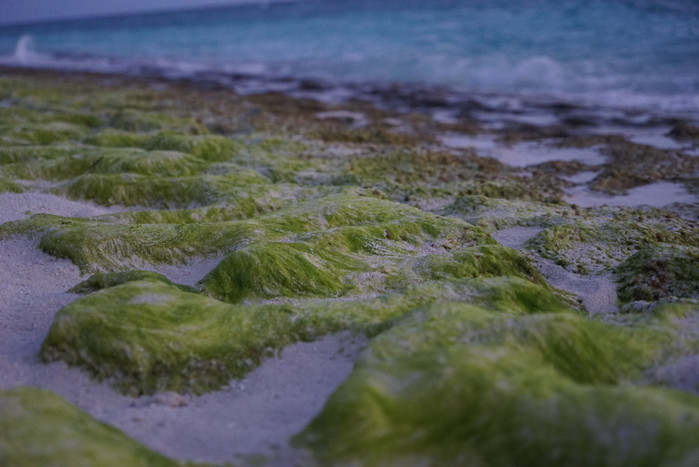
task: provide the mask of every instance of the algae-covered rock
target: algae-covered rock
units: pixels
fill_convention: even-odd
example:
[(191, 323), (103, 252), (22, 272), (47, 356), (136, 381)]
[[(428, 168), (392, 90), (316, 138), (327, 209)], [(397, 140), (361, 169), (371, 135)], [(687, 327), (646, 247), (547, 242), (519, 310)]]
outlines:
[(699, 140), (699, 127), (691, 124), (687, 122), (677, 122), (673, 127), (667, 134), (667, 135), (679, 140)]
[(668, 243), (693, 247), (699, 246), (699, 230), (695, 221), (689, 220), (659, 209), (646, 209), (594, 208), (579, 212), (584, 215), (565, 218), (548, 226), (527, 243), (527, 247), (565, 267), (580, 273), (595, 273), (615, 267), (640, 249), (662, 243)]
[(84, 272), (94, 272), (101, 269), (112, 271), (137, 268), (143, 261), (155, 264), (176, 264), (185, 262), (189, 258), (211, 256), (227, 248), (231, 248), (254, 236), (254, 226), (244, 223), (147, 224), (141, 225), (113, 224), (96, 219), (68, 218), (43, 214), (37, 214), (26, 220), (5, 224), (0, 229), (0, 235), (10, 235), (21, 233), (40, 237), (39, 248), (56, 257), (69, 259)]
[(99, 421), (49, 391), (32, 388), (18, 388), (10, 390), (0, 391), (0, 465), (7, 467), (54, 466), (58, 467), (89, 466), (121, 467), (126, 466), (176, 466), (184, 464), (169, 459), (151, 450), (131, 439), (117, 429)]
[(113, 129), (107, 128), (86, 138), (84, 142), (92, 145), (106, 147), (127, 147), (138, 148), (143, 147), (152, 136), (148, 134)]
[(119, 174), (84, 174), (72, 180), (58, 191), (74, 199), (91, 200), (103, 205), (112, 205), (119, 204), (127, 206), (141, 206), (165, 208), (189, 207), (197, 205), (209, 205), (234, 197), (248, 184), (267, 183), (266, 179), (254, 172), (248, 170), (221, 176), (207, 175), (164, 178), (127, 173)]
[(8, 164), (25, 162), (26, 163), (32, 162), (37, 164), (37, 160), (49, 160), (60, 157), (65, 157), (81, 153), (85, 150), (79, 146), (68, 143), (66, 144), (53, 144), (49, 146), (25, 145), (10, 145), (6, 146), (0, 145), (0, 164)]
[(660, 244), (647, 247), (630, 257), (616, 268), (619, 283), (618, 294), (620, 301), (625, 302), (639, 301), (654, 302), (661, 300), (676, 300), (682, 298), (699, 300), (699, 247)]
[[(276, 264), (272, 269), (286, 269), (293, 276), (293, 270), (304, 263), (303, 254), (282, 254), (280, 250), (291, 251), (284, 243), (296, 243), (319, 260), (334, 264), (334, 269), (356, 271), (373, 267), (367, 258), (384, 259), (397, 264), (403, 258), (419, 254), (447, 252), (455, 248), (478, 244), (492, 245), (495, 241), (478, 228), (459, 220), (436, 216), (410, 207), (379, 199), (342, 194), (309, 201), (251, 220), (228, 221), (229, 218), (245, 217), (240, 205), (229, 210), (213, 208), (166, 212), (126, 213), (85, 219), (40, 215), (0, 227), (0, 235), (24, 234), (40, 237), (39, 246), (49, 254), (71, 260), (85, 272), (139, 268), (141, 262), (173, 264), (182, 263), (191, 258), (231, 252), (232, 259), (221, 265), (222, 270), (232, 265), (234, 271), (210, 278), (209, 282), (216, 282), (222, 277), (248, 275), (252, 281), (271, 280), (270, 264)], [(516, 268), (508, 265), (517, 260), (521, 268), (526, 260), (501, 256), (500, 270), (517, 276)], [(234, 265), (246, 256), (245, 251), (250, 251), (258, 268), (245, 272)], [(276, 254), (295, 261), (295, 266), (282, 264), (272, 259)], [(477, 261), (493, 260), (492, 255), (479, 254)], [(211, 287), (225, 295), (226, 284)], [(275, 242), (275, 244), (257, 245), (261, 242)], [(337, 276), (331, 282), (342, 281)], [(246, 250), (234, 251), (245, 246)]]
[(132, 132), (143, 132), (152, 130), (167, 129), (178, 129), (183, 130), (188, 129), (190, 121), (185, 119), (180, 119), (163, 112), (150, 112), (143, 108), (143, 103), (127, 102), (124, 107), (120, 107), (115, 111), (108, 112), (108, 122), (109, 126), (118, 130), (122, 130)]
[(196, 175), (203, 172), (206, 168), (206, 164), (193, 156), (175, 151), (147, 151), (131, 148), (120, 148), (100, 150), (88, 149), (76, 154), (65, 157), (56, 157), (49, 161), (41, 160), (34, 160), (23, 163), (16, 163), (5, 167), (5, 172), (19, 178), (28, 179), (64, 180), (87, 174), (123, 174), (127, 173), (160, 177), (180, 177)]
[(8, 137), (14, 142), (24, 144), (33, 144), (46, 145), (58, 142), (80, 140), (87, 134), (88, 129), (81, 125), (60, 121), (58, 122), (44, 123), (22, 126), (9, 133)]
[(496, 245), (484, 245), (454, 250), (454, 252), (422, 256), (416, 260), (416, 269), (431, 279), (475, 277), (519, 276), (540, 284), (545, 284), (544, 279), (526, 258), (512, 249)]
[(699, 159), (679, 151), (659, 149), (649, 146), (625, 142), (611, 145), (605, 151), (611, 160), (595, 178), (590, 185), (592, 189), (614, 194), (623, 194), (632, 188), (663, 180), (674, 181), (686, 181), (694, 179), (699, 167)]
[(59, 358), (69, 363), (84, 365), (99, 379), (110, 378), (120, 389), (137, 394), (165, 390), (200, 392), (218, 387), (235, 376), (240, 377), (277, 349), (295, 340), (290, 314), (281, 309), (249, 309), (237, 308), (196, 294), (184, 292), (160, 281), (145, 280), (125, 283), (94, 293), (76, 301), (59, 311), (41, 350), (42, 359), (50, 361)]
[(123, 284), (128, 282), (144, 280), (160, 281), (169, 285), (173, 285), (181, 290), (195, 292), (195, 288), (173, 283), (163, 275), (154, 272), (141, 270), (128, 271), (108, 273), (100, 272), (94, 274), (86, 280), (81, 282), (69, 290), (69, 292), (83, 294), (89, 293)]
[(311, 295), (325, 297), (338, 295), (346, 288), (342, 280), (342, 271), (352, 268), (352, 258), (314, 254), (312, 247), (304, 243), (266, 243), (237, 250), (231, 254), (203, 279), (205, 285), (204, 290), (211, 295), (229, 302), (238, 302), (250, 296), (264, 298)]
[[(337, 301), (314, 298), (283, 304), (278, 303), (230, 305), (171, 285), (159, 278), (153, 279), (144, 274), (144, 280), (130, 281), (101, 290), (79, 299), (59, 311), (42, 347), (42, 358), (50, 361), (58, 359), (84, 367), (99, 379), (109, 379), (121, 391), (138, 394), (164, 390), (203, 392), (217, 388), (255, 368), (261, 361), (291, 343), (301, 340), (312, 340), (331, 332), (346, 330), (373, 335), (389, 327), (403, 314), (426, 303), (464, 300), (487, 303), (493, 312), (517, 315), (524, 313), (561, 311), (569, 309), (543, 287), (521, 279), (472, 279), (464, 281), (430, 282), (414, 286), (407, 292)], [(143, 273), (133, 272), (125, 276), (135, 279)]]
[[(405, 263), (406, 259), (414, 256), (425, 259), (440, 254), (450, 256), (449, 250), (460, 245), (468, 245), (476, 242), (488, 244), (493, 241), (476, 228), (455, 220), (426, 215), (410, 208), (399, 210), (404, 212), (403, 222), (387, 222), (372, 226), (362, 225), (367, 217), (382, 217), (379, 213), (393, 204), (383, 201), (376, 201), (377, 212), (371, 213), (371, 203), (366, 203), (363, 217), (345, 218), (338, 212), (325, 211), (323, 221), (329, 226), (353, 221), (360, 224), (284, 237), (284, 241), (256, 243), (235, 250), (202, 280), (203, 291), (222, 300), (237, 302), (246, 298), (266, 298), (316, 295), (322, 297), (338, 296), (351, 291), (375, 291), (384, 288), (405, 287), (406, 278), (396, 271), (407, 272), (414, 284), (443, 277), (424, 268)], [(456, 278), (477, 276), (477, 270), (488, 270), (491, 275), (520, 275), (523, 267), (533, 276), (534, 272), (527, 260), (512, 251), (510, 256), (493, 254), (487, 247), (480, 250), (462, 254), (463, 258), (455, 258), (455, 262), (463, 261), (468, 256), (470, 271), (451, 276)], [(259, 220), (273, 232), (283, 226), (289, 229), (303, 230), (320, 221), (317, 217), (304, 226), (303, 216), (281, 216)], [(369, 282), (362, 273), (373, 274)]]
[(146, 141), (143, 147), (150, 150), (156, 149), (181, 151), (191, 154), (196, 157), (210, 162), (219, 161), (224, 161), (232, 158), (236, 152), (236, 145), (230, 139), (217, 135), (185, 135), (171, 132), (159, 134)]
[(322, 462), (328, 465), (556, 465), (692, 465), (699, 457), (695, 440), (699, 433), (699, 399), (666, 389), (632, 387), (622, 383), (639, 375), (671, 337), (670, 329), (663, 331), (651, 327), (635, 331), (594, 322), (570, 313), (530, 314), (514, 317), (489, 313), (466, 303), (418, 308), (410, 317), (374, 340), (357, 364), (352, 374), (329, 399), (320, 415), (294, 439), (298, 444), (312, 448)]

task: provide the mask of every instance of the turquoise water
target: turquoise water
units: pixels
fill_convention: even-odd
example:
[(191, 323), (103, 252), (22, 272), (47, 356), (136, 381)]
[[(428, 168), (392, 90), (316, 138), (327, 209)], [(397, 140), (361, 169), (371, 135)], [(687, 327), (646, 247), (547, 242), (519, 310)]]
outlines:
[(699, 1), (634, 1), (530, 0), (458, 1), (454, 0), (310, 1), (288, 3), (252, 5), (0, 28), (0, 54), (4, 63), (113, 71), (156, 72), (180, 76), (195, 76), (204, 72), (237, 73), (268, 77), (316, 78), (335, 82), (404, 82), (446, 85), (463, 90), (535, 94), (630, 106), (693, 110), (699, 109)]

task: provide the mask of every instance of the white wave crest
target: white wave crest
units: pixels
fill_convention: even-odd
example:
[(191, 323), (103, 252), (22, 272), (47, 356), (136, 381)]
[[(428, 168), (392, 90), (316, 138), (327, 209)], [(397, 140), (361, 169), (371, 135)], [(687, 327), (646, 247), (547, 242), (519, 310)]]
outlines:
[(16, 45), (14, 53), (14, 57), (18, 63), (23, 64), (29, 64), (36, 61), (38, 57), (35, 51), (35, 42), (32, 36), (28, 34), (24, 34), (26, 35), (21, 36)]

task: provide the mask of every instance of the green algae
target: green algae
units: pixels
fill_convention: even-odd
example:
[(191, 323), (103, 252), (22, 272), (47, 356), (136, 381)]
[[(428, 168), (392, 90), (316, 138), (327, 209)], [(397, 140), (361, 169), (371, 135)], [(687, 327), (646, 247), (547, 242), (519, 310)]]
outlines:
[(247, 196), (228, 201), (224, 204), (221, 204), (190, 209), (152, 210), (129, 211), (111, 215), (104, 215), (99, 218), (107, 222), (129, 224), (183, 224), (224, 222), (247, 219), (285, 208), (313, 193), (304, 190), (287, 187), (288, 193), (283, 193), (284, 187), (275, 186), (273, 190), (262, 187), (256, 190), (254, 186), (246, 192)]
[(87, 113), (68, 111), (64, 109), (38, 108), (32, 108), (12, 106), (0, 108), (0, 128), (9, 129), (11, 133), (13, 128), (26, 126), (28, 129), (34, 124), (67, 123), (90, 128), (95, 128), (100, 126), (103, 122), (99, 116)]
[(470, 304), (434, 305), (416, 310), (411, 317), (374, 340), (357, 364), (352, 374), (330, 398), (322, 412), (294, 441), (312, 448), (324, 464), (399, 465), (417, 463), (421, 465), (691, 465), (698, 454), (694, 440), (699, 432), (699, 403), (696, 398), (664, 389), (634, 388), (620, 383), (638, 375), (667, 337), (652, 329), (634, 333), (627, 329), (597, 323), (569, 313), (528, 314), (516, 317), (492, 314)]
[(141, 445), (118, 430), (93, 418), (56, 395), (48, 391), (28, 387), (0, 391), (0, 465), (8, 467), (27, 467), (41, 465), (63, 466), (94, 465), (119, 467), (127, 465), (132, 466), (176, 466), (185, 464), (171, 460)]
[[(136, 281), (109, 288), (80, 299), (59, 311), (40, 352), (43, 359), (49, 361), (59, 358), (69, 363), (86, 365), (98, 379), (111, 378), (120, 389), (135, 393), (151, 393), (157, 390), (173, 390), (199, 392), (223, 385), (233, 376), (241, 376), (277, 348), (291, 341), (290, 314), (273, 310), (234, 309), (230, 306), (196, 294), (187, 293), (159, 281)], [(95, 327), (94, 332), (86, 333), (82, 330)]]
[[(525, 259), (512, 250), (490, 245), (494, 241), (478, 229), (457, 220), (426, 215), (420, 211), (403, 207), (392, 211), (403, 211), (402, 221), (396, 222), (396, 212), (390, 212), (392, 203), (379, 200), (362, 202), (364, 210), (350, 213), (351, 199), (345, 198), (346, 203), (341, 205), (345, 213), (328, 211), (329, 205), (322, 202), (319, 211), (324, 213), (322, 220), (315, 215), (310, 225), (303, 226), (303, 206), (295, 209), (296, 215), (276, 215), (257, 219), (261, 226), (267, 226), (270, 231), (289, 230), (292, 235), (284, 237), (284, 242), (254, 243), (234, 251), (202, 280), (203, 291), (221, 300), (236, 302), (249, 298), (266, 298), (314, 295), (325, 297), (340, 296), (352, 291), (368, 292), (405, 286), (408, 281), (398, 270), (409, 271), (413, 283), (444, 278), (436, 270), (450, 271), (452, 278), (475, 277), (479, 275), (518, 275), (543, 281)], [(447, 253), (457, 246), (483, 243), (483, 248)], [(291, 233), (309, 229), (314, 224), (325, 225), (325, 230), (294, 235)], [(414, 256), (423, 260), (414, 264), (405, 264), (405, 259)], [(450, 258), (453, 271), (446, 265), (445, 255)], [(434, 256), (432, 267), (423, 265)], [(369, 282), (362, 273), (373, 273)], [(351, 221), (360, 225), (340, 226)], [(365, 225), (368, 216), (374, 225)]]

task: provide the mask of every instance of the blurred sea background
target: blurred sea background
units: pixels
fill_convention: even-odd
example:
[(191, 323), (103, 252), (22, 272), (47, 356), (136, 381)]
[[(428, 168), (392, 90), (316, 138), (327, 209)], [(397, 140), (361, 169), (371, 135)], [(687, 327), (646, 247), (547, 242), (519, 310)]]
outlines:
[(348, 98), (368, 86), (386, 86), (393, 82), (488, 95), (563, 101), (695, 115), (699, 112), (699, 1), (687, 0), (308, 0), (285, 2), (258, 2), (244, 5), (62, 21), (0, 27), (0, 64), (155, 75), (216, 81), (242, 92), (277, 90), (293, 93), (306, 89), (327, 100)]

